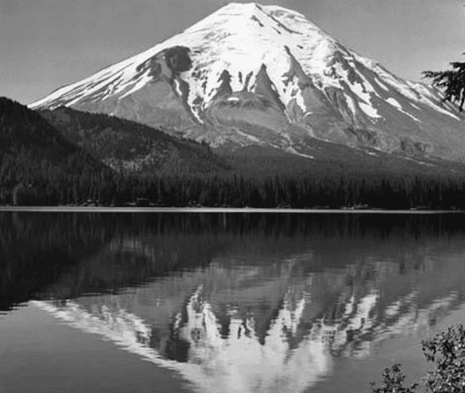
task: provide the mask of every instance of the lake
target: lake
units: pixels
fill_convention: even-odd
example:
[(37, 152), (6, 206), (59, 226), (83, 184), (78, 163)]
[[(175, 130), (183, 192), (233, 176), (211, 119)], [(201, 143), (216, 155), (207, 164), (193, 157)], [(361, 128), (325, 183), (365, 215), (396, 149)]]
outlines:
[(379, 380), (383, 369), (396, 361), (402, 363), (409, 381), (420, 377), (429, 369), (421, 351), (421, 340), (465, 319), (465, 215), (457, 213), (442, 214), (276, 213), (234, 212), (187, 213), (37, 212), (0, 212), (0, 392), (62, 393), (211, 392), (233, 393), (264, 392), (331, 392), (359, 393), (368, 391), (370, 382)]

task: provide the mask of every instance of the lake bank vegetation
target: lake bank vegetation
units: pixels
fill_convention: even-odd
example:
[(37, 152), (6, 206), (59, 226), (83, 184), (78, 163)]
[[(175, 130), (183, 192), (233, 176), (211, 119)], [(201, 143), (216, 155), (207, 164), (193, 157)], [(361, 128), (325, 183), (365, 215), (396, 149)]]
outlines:
[(373, 383), (371, 385), (372, 393), (421, 393), (425, 392), (436, 393), (463, 393), (465, 390), (465, 330), (462, 324), (455, 327), (451, 327), (446, 331), (438, 334), (432, 338), (422, 341), (422, 349), (427, 361), (434, 364), (434, 369), (426, 374), (421, 381), (408, 385), (405, 384), (406, 377), (401, 369), (401, 365), (396, 363), (390, 367), (385, 369), (382, 375), (382, 381), (380, 385)]
[(0, 187), (0, 204), (20, 206), (56, 206), (61, 205), (132, 206), (187, 207), (243, 207), (266, 208), (326, 208), (330, 209), (351, 208), (376, 208), (394, 210), (465, 210), (465, 180), (459, 177), (397, 176), (382, 176), (345, 173), (333, 174), (304, 174), (297, 176), (279, 175), (259, 178), (233, 174), (198, 176), (155, 176), (151, 178), (117, 174), (109, 171), (72, 173), (56, 172), (38, 164), (33, 173), (14, 170), (5, 170), (5, 166), (0, 166), (0, 175), (3, 181)]

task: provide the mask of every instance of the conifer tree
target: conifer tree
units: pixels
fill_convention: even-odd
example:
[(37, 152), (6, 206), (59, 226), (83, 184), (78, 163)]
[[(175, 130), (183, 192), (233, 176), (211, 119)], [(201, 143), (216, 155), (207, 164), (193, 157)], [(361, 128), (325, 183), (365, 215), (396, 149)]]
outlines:
[(463, 108), (465, 101), (465, 62), (452, 62), (451, 64), (452, 69), (441, 71), (424, 71), (423, 74), (425, 78), (432, 79), (432, 83), (433, 85), (442, 89), (444, 93), (444, 101), (459, 102), (459, 110), (463, 112)]

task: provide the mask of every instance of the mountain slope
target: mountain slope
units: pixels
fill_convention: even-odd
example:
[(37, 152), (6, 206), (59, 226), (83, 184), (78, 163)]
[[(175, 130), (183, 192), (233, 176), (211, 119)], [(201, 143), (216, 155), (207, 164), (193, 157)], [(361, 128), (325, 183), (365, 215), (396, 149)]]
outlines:
[(40, 111), (41, 115), (61, 132), (65, 137), (91, 154), (115, 170), (127, 173), (134, 172), (140, 174), (153, 175), (157, 174), (208, 173), (212, 172), (220, 173), (229, 169), (229, 165), (221, 158), (213, 154), (207, 146), (190, 141), (179, 139), (160, 131), (144, 125), (112, 116), (77, 111), (70, 108), (61, 107), (54, 110)]
[(343, 171), (357, 173), (411, 174), (452, 175), (464, 170), (463, 165), (447, 162), (424, 159), (407, 160), (371, 149), (355, 149), (314, 139), (311, 146), (307, 148), (307, 155), (300, 156), (280, 150), (257, 146), (244, 147), (231, 152), (224, 148), (216, 149), (214, 154), (207, 146), (191, 141), (179, 139), (168, 134), (138, 123), (102, 114), (94, 114), (63, 107), (52, 110), (43, 110), (38, 112), (70, 141), (118, 172), (146, 175), (207, 174), (219, 174), (234, 170), (239, 173), (261, 177), (272, 174), (295, 175), (297, 169), (303, 173), (309, 171), (316, 173), (339, 173)]
[(178, 134), (206, 141), (215, 147), (221, 146), (228, 149), (252, 145), (278, 148), (293, 154), (306, 156), (315, 138), (354, 147), (361, 146), (411, 157), (431, 157), (462, 161), (465, 154), (465, 131), (462, 114), (450, 103), (443, 104), (440, 92), (423, 84), (402, 80), (377, 63), (346, 48), (305, 18), (302, 14), (279, 7), (231, 3), (183, 32), (140, 54), (109, 67), (81, 81), (59, 89), (47, 97), (32, 104), (31, 108), (55, 108), (62, 105), (93, 112), (107, 113), (153, 126), (164, 126)]

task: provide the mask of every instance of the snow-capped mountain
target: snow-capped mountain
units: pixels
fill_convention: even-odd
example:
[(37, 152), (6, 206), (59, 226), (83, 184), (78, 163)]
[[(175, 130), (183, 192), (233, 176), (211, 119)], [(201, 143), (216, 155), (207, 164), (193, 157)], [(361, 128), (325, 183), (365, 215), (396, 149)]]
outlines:
[(391, 153), (442, 158), (461, 161), (465, 155), (465, 127), (462, 122), (463, 116), (453, 104), (441, 102), (441, 92), (420, 83), (402, 80), (377, 63), (346, 48), (299, 13), (281, 7), (231, 3), (179, 34), (140, 54), (104, 69), (86, 79), (57, 90), (50, 95), (32, 104), (30, 108), (55, 108), (62, 105), (92, 112), (103, 112), (154, 126), (162, 126), (178, 134), (209, 142), (212, 146), (230, 148), (251, 145), (259, 145), (279, 148), (291, 153), (311, 157), (313, 138), (359, 147), (368, 147)]

